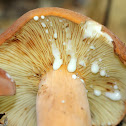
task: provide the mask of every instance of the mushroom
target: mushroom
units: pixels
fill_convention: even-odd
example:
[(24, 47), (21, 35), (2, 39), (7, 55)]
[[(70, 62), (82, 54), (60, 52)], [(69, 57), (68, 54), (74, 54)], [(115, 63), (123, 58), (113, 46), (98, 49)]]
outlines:
[[(10, 96), (15, 95), (16, 91), (16, 89), (15, 82), (9, 74), (4, 70), (0, 68), (0, 96)], [(7, 118), (5, 114), (6, 113), (0, 113), (0, 126), (6, 126), (8, 122)]]
[(0, 96), (7, 96), (14, 95), (16, 93), (16, 89), (14, 80), (12, 78), (7, 72), (0, 68)]
[[(1, 68), (7, 71), (14, 79), (16, 83), (16, 95), (12, 97), (0, 97), (0, 113), (6, 113), (9, 126), (18, 126), (22, 125), (31, 126), (39, 125), (47, 126), (51, 125), (52, 126), (84, 126), (82, 125), (90, 126), (92, 121), (92, 125), (96, 126), (105, 125), (103, 126), (112, 125), (117, 125), (123, 118), (126, 112), (125, 101), (126, 97), (125, 93), (126, 89), (126, 46), (112, 33), (108, 29), (87, 17), (69, 10), (58, 8), (38, 8), (27, 13), (20, 18), (6, 31), (0, 35), (0, 64)], [(90, 118), (90, 112), (91, 114), (91, 121)], [(36, 119), (36, 114), (37, 116), (37, 122)]]

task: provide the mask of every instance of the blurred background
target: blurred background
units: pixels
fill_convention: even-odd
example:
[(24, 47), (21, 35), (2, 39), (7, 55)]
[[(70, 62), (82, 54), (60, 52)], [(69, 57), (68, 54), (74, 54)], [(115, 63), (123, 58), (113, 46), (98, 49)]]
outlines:
[[(124, 42), (126, 43), (126, 0), (0, 0), (0, 34), (12, 24), (13, 24), (15, 20), (28, 11), (36, 8), (45, 7), (59, 7), (69, 9), (83, 14), (106, 26), (107, 27), (114, 33)], [(124, 119), (123, 124), (119, 124), (125, 126), (126, 126), (126, 119)]]

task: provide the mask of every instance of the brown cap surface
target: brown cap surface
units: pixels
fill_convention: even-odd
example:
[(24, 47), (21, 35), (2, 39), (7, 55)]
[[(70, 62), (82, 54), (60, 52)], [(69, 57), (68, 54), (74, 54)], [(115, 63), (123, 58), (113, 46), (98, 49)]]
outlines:
[(3, 96), (14, 95), (16, 92), (15, 82), (14, 81), (9, 74), (2, 69), (0, 69), (0, 96)]

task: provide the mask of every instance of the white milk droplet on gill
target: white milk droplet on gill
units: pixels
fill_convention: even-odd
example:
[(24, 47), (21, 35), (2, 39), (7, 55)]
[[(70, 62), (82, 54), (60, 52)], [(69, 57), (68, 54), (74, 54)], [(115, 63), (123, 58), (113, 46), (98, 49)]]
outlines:
[(86, 67), (86, 64), (84, 60), (80, 60), (79, 63), (79, 65)]
[(46, 25), (44, 22), (43, 22), (41, 23), (42, 27), (44, 27), (45, 29)]
[(52, 43), (52, 52), (55, 59), (54, 58), (53, 69), (55, 70), (59, 69), (63, 62), (63, 61), (60, 57), (60, 53), (58, 48), (56, 47), (55, 43)]
[(91, 44), (90, 49), (95, 50), (96, 49), (93, 44), (92, 46)]
[(118, 86), (116, 85), (114, 85), (114, 89), (118, 89)]
[(40, 18), (38, 16), (34, 16), (33, 20), (34, 19), (36, 21)]
[(120, 91), (116, 90), (113, 92), (107, 92), (106, 91), (105, 96), (114, 101), (117, 101), (121, 99), (121, 96)]
[(42, 19), (44, 19), (46, 17), (42, 15), (41, 18)]
[(106, 76), (106, 71), (105, 70), (101, 70), (100, 73), (101, 76)]
[(101, 91), (100, 90), (96, 90), (95, 88), (94, 93), (94, 95), (99, 96), (101, 95)]
[(72, 45), (71, 42), (73, 41), (69, 40), (67, 44), (67, 46), (66, 50), (67, 54), (69, 54), (71, 57), (70, 61), (67, 67), (67, 70), (70, 72), (74, 72), (76, 70), (76, 66), (77, 58), (75, 57), (75, 53), (72, 49)]
[(87, 38), (97, 37), (97, 38), (101, 35), (106, 38), (109, 42), (110, 45), (113, 46), (112, 41), (113, 41), (111, 37), (112, 36), (110, 36), (105, 32), (102, 31), (102, 25), (98, 24), (97, 22), (93, 21), (89, 20), (91, 21), (87, 21), (84, 25), (83, 30), (84, 28), (84, 39)]
[(91, 66), (91, 72), (95, 74), (99, 72), (99, 67), (97, 62), (93, 62)]

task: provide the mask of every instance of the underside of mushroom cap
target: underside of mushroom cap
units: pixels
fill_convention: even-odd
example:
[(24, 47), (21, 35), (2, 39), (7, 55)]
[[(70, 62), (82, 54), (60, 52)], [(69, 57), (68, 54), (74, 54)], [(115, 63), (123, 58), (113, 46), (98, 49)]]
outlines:
[[(38, 90), (38, 86), (41, 79), (49, 70), (53, 68), (58, 69), (54, 66), (55, 61), (61, 61), (59, 67), (62, 65), (66, 65), (68, 70), (84, 81), (87, 92), (90, 108), (92, 120), (92, 125), (115, 125), (119, 123), (123, 117), (125, 113), (125, 101), (126, 97), (125, 93), (126, 89), (126, 67), (121, 62), (118, 57), (114, 53), (114, 48), (112, 42), (116, 40), (111, 34), (107, 34), (103, 31), (104, 27), (92, 21), (87, 18), (73, 12), (61, 9), (56, 8), (46, 9), (46, 11), (41, 11), (45, 9), (36, 10), (29, 12), (15, 24), (15, 27), (11, 27), (7, 32), (3, 33), (0, 37), (1, 43), (4, 43), (0, 47), (0, 66), (4, 69), (13, 77), (16, 82), (16, 86), (17, 94), (13, 97), (0, 97), (0, 113), (6, 113), (8, 120), (8, 124), (11, 126), (19, 126), (25, 125), (36, 126), (36, 112), (35, 107), (36, 95)], [(71, 61), (75, 69), (71, 70), (68, 66), (71, 66)], [(113, 94), (116, 93), (120, 97), (117, 97)], [(55, 53), (55, 52), (59, 51), (58, 56)], [(90, 28), (91, 25), (94, 29)], [(63, 11), (63, 14), (59, 13)], [(114, 97), (110, 97), (111, 94)]]

